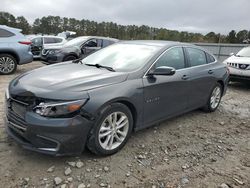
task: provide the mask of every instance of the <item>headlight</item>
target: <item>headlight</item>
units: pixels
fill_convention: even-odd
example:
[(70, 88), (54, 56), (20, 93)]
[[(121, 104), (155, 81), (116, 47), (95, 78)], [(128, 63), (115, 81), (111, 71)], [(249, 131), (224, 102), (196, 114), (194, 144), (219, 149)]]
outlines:
[(78, 111), (84, 105), (87, 100), (88, 99), (83, 99), (85, 100), (81, 100), (66, 102), (51, 102), (45, 103), (43, 102), (34, 108), (34, 112), (42, 116), (51, 117), (63, 116), (71, 114)]
[(51, 50), (50, 49), (49, 54), (55, 54), (60, 52), (60, 50)]

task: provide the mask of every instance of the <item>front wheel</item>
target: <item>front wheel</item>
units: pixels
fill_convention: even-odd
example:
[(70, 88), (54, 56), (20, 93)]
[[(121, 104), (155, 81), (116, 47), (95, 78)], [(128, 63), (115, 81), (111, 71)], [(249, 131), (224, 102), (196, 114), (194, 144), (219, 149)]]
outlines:
[(205, 111), (208, 112), (214, 112), (218, 107), (220, 103), (222, 96), (222, 88), (221, 84), (217, 83), (213, 89), (211, 93), (207, 103), (204, 108)]
[(133, 123), (133, 118), (131, 113), (128, 107), (127, 106), (120, 103), (114, 103), (109, 106), (102, 112), (100, 117), (91, 133), (91, 135), (88, 141), (88, 148), (93, 152), (100, 155), (109, 155), (113, 154), (117, 152), (124, 146), (128, 139), (132, 131)]

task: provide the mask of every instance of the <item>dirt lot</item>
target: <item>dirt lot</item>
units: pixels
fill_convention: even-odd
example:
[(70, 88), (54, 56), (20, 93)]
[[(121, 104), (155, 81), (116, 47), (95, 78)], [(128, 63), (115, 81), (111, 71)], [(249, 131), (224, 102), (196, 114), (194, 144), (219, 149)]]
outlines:
[[(118, 153), (112, 156), (100, 158), (87, 151), (80, 156), (76, 157), (67, 157), (59, 158), (44, 155), (24, 150), (18, 145), (6, 136), (3, 121), (4, 113), (3, 108), (4, 96), (4, 92), (10, 80), (19, 74), (43, 65), (37, 61), (32, 63), (18, 68), (16, 75), (6, 76), (0, 76), (0, 187), (55, 187), (55, 178), (60, 183), (57, 187), (151, 187), (149, 188), (164, 187), (174, 188), (181, 187), (188, 187), (192, 188), (201, 187), (250, 187), (250, 84), (246, 85), (237, 83), (230, 84), (228, 91), (217, 111), (211, 114), (204, 113), (198, 110), (164, 122), (156, 126), (133, 134), (126, 146)], [(77, 164), (78, 167), (73, 167)]]

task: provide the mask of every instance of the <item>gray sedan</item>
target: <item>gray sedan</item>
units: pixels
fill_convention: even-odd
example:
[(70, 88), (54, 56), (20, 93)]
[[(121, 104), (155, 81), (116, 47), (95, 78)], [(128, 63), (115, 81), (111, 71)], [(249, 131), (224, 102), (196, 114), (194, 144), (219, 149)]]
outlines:
[(6, 126), (8, 134), (28, 149), (48, 154), (59, 155), (77, 154), (82, 152), (86, 145), (93, 152), (100, 155), (108, 155), (116, 153), (125, 145), (132, 131), (137, 131), (153, 125), (162, 121), (196, 109), (201, 108), (208, 112), (212, 112), (216, 110), (227, 87), (229, 73), (226, 66), (218, 62), (213, 55), (196, 46), (177, 42), (157, 41), (130, 41), (113, 44), (83, 59), (58, 64), (34, 70), (18, 77), (11, 82), (6, 93), (6, 99), (7, 107), (6, 111), (7, 117)]

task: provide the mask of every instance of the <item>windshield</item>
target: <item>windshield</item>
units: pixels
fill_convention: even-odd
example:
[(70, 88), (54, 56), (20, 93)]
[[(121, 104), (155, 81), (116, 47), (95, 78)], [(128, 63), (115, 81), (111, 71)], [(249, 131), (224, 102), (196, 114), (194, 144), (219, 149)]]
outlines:
[(250, 57), (250, 47), (245, 47), (247, 48), (244, 48), (237, 53), (236, 56), (249, 57)]
[(107, 66), (112, 68), (116, 71), (126, 72), (133, 71), (139, 68), (144, 66), (150, 58), (152, 58), (155, 53), (161, 48), (157, 46), (142, 45), (132, 44), (114, 44), (99, 51), (83, 59), (84, 64), (91, 64), (93, 65), (98, 64), (103, 66)]
[(75, 46), (75, 45), (79, 46), (83, 43), (89, 38), (86, 37), (78, 37), (76, 38), (71, 40), (65, 43), (64, 46)]

